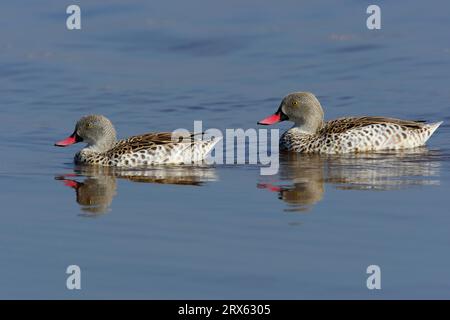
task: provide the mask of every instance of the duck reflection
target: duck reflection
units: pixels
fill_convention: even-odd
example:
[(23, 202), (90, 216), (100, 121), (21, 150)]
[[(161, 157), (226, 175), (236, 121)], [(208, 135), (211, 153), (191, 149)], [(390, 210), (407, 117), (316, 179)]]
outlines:
[(122, 169), (106, 167), (76, 167), (73, 173), (62, 175), (58, 175), (54, 178), (65, 183), (63, 184), (76, 190), (76, 200), (83, 212), (82, 216), (95, 216), (108, 212), (117, 191), (117, 179), (126, 179), (134, 182), (181, 185), (200, 186), (206, 182), (218, 180), (217, 179), (214, 169), (210, 167), (195, 166), (167, 166), (163, 167), (154, 167), (142, 169)]
[(278, 193), (278, 198), (290, 205), (286, 211), (306, 211), (323, 198), (327, 183), (341, 190), (392, 190), (421, 185), (438, 185), (440, 172), (440, 154), (436, 151), (430, 151), (426, 147), (399, 151), (389, 151), (355, 154), (331, 155), (284, 153), (280, 155), (280, 169), (278, 175), (270, 177), (263, 177), (256, 187)]

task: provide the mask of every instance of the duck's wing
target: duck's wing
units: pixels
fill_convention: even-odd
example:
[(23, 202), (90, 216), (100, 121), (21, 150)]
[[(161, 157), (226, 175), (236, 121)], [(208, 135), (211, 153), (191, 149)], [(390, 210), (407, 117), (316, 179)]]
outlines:
[(202, 133), (190, 133), (186, 134), (169, 132), (159, 132), (155, 133), (149, 133), (137, 136), (133, 136), (129, 138), (122, 140), (118, 141), (114, 147), (107, 152), (118, 153), (129, 153), (138, 151), (143, 150), (155, 148), (162, 145), (170, 146), (176, 144), (192, 144), (196, 141), (200, 140)]
[(423, 128), (425, 124), (421, 121), (414, 121), (391, 118), (383, 117), (377, 117), (367, 116), (365, 117), (351, 117), (341, 118), (333, 120), (326, 122), (320, 132), (325, 133), (335, 134), (344, 133), (349, 130), (375, 124), (395, 124), (408, 129), (419, 129)]

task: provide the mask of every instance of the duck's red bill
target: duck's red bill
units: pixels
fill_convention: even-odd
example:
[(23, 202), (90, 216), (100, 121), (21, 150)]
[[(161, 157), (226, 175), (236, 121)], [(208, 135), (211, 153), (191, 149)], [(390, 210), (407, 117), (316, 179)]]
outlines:
[(258, 122), (258, 124), (263, 125), (270, 125), (281, 121), (281, 113), (277, 113), (272, 115), (268, 117), (267, 117), (262, 120)]
[(63, 180), (63, 181), (65, 185), (66, 186), (76, 189), (79, 187), (80, 183), (76, 182), (78, 181), (70, 180)]
[(76, 136), (74, 135), (67, 138), (56, 143), (55, 142), (55, 146), (61, 147), (65, 147), (76, 143), (77, 141)]

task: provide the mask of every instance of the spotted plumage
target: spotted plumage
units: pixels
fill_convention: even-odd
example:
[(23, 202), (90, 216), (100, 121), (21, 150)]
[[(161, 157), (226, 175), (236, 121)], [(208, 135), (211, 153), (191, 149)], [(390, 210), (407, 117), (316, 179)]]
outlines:
[(312, 93), (301, 92), (288, 95), (283, 100), (277, 112), (273, 115), (259, 122), (261, 124), (270, 124), (285, 120), (290, 120), (295, 122), (294, 126), (283, 134), (280, 139), (280, 149), (302, 153), (319, 153), (334, 154), (354, 152), (362, 152), (379, 150), (413, 148), (424, 145), (429, 138), (442, 122), (428, 124), (420, 122), (382, 117), (351, 117), (341, 118), (325, 122), (323, 118), (323, 110), (317, 98)]
[(115, 130), (112, 124), (106, 117), (98, 115), (92, 115), (81, 118), (76, 125), (75, 131), (70, 137), (55, 144), (63, 147), (78, 142), (87, 142), (87, 147), (78, 152), (75, 156), (75, 163), (111, 167), (132, 167), (165, 164), (190, 164), (202, 161), (220, 139), (215, 138), (207, 140), (202, 140), (202, 134), (196, 134), (190, 133), (186, 134), (171, 132), (149, 133), (117, 141)]

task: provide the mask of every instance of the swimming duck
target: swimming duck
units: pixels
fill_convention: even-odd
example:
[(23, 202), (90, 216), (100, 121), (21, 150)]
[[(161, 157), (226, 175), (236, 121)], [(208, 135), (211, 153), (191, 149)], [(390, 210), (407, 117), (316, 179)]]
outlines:
[(101, 115), (88, 115), (79, 120), (72, 135), (65, 139), (56, 143), (55, 146), (64, 147), (80, 142), (84, 142), (88, 145), (75, 155), (75, 163), (82, 164), (116, 167), (132, 167), (149, 165), (168, 164), (183, 164), (199, 162), (203, 160), (221, 138), (213, 138), (209, 140), (200, 140), (202, 134), (186, 134), (167, 132), (151, 133), (135, 136), (122, 140), (116, 140), (116, 131), (110, 120)]
[(442, 122), (426, 124), (422, 122), (382, 117), (365, 116), (361, 117), (345, 117), (325, 122), (323, 110), (319, 101), (311, 92), (295, 92), (284, 97), (277, 111), (272, 115), (257, 123), (263, 125), (269, 125), (286, 120), (294, 122), (294, 126), (283, 134), (280, 138), (280, 148), (289, 151), (293, 151), (301, 153), (318, 153), (333, 154), (370, 151), (388, 149), (396, 149), (411, 148), (421, 146), (426, 142)]

